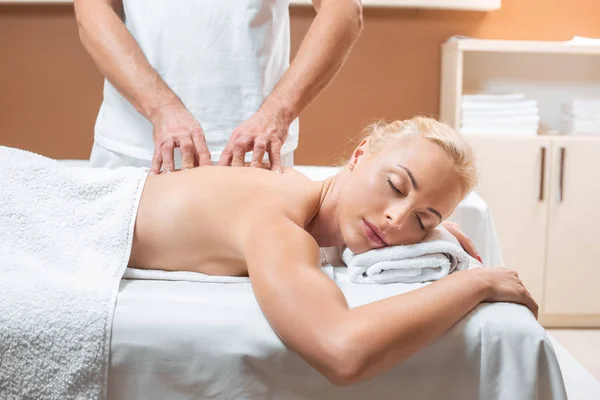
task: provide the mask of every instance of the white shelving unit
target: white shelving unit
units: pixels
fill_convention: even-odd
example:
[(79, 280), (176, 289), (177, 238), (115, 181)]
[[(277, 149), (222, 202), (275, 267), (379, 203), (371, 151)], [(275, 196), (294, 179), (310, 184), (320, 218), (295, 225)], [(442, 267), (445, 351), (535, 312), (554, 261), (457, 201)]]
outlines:
[(561, 42), (460, 39), (452, 39), (442, 46), (442, 63), (440, 117), (456, 129), (460, 129), (460, 102), (462, 94), (473, 93), (490, 93), (517, 92), (537, 101), (541, 119), (540, 128), (542, 133), (549, 131), (558, 131), (562, 105), (576, 95), (591, 95), (600, 93), (600, 46), (572, 44)]
[[(410, 8), (452, 9), (457, 10), (488, 11), (499, 9), (501, 5), (501, 0), (363, 0), (364, 7), (387, 7)], [(0, 0), (0, 4), (72, 4), (74, 0)], [(312, 0), (290, 0), (290, 4), (294, 6), (312, 5)]]

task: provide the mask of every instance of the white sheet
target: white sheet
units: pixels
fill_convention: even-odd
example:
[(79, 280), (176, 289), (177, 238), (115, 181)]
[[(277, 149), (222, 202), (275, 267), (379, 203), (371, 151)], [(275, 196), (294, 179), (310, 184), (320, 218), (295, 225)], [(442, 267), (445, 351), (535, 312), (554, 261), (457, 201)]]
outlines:
[[(109, 399), (198, 399), (207, 398), (230, 399), (384, 399), (388, 398), (433, 399), (564, 399), (565, 395), (557, 361), (546, 333), (524, 307), (511, 304), (481, 305), (436, 342), (386, 374), (352, 387), (336, 389), (293, 352), (288, 351), (269, 326), (259, 309), (249, 284), (221, 284), (189, 282), (122, 280), (114, 315), (109, 382)], [(502, 265), (501, 254), (490, 214), (484, 201), (473, 193), (459, 205), (452, 217), (473, 240), (487, 265)], [(419, 287), (423, 284), (373, 286), (353, 285), (338, 271), (336, 280), (352, 307)], [(321, 179), (336, 172), (334, 168), (316, 167), (296, 167), (314, 179)], [(571, 358), (573, 364), (585, 370)], [(78, 161), (65, 162), (82, 165)]]
[[(249, 284), (216, 284), (188, 282), (123, 280), (114, 316), (109, 383), (109, 399), (251, 399), (301, 399), (322, 400), (387, 399), (511, 399), (566, 399), (559, 367), (551, 343), (544, 330), (524, 306), (502, 303), (481, 305), (436, 342), (386, 374), (354, 386), (343, 388), (334, 387), (294, 353), (287, 349), (274, 333), (260, 311)], [(354, 285), (336, 268), (336, 281), (352, 307), (418, 288), (423, 284)]]

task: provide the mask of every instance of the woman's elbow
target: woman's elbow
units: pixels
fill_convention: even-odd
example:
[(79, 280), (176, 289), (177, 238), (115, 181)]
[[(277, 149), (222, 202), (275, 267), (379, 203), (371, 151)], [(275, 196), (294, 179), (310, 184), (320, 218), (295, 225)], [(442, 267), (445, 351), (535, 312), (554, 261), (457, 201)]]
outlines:
[(335, 343), (331, 343), (328, 347), (329, 351), (320, 353), (326, 357), (319, 363), (323, 366), (320, 371), (331, 383), (337, 386), (348, 386), (360, 382), (362, 379), (365, 368), (364, 358), (362, 354), (362, 346), (353, 345), (354, 341), (347, 339), (341, 339), (338, 337)]
[(340, 365), (333, 368), (326, 374), (323, 375), (334, 385), (341, 387), (345, 386), (349, 386), (360, 382), (361, 378), (360, 372), (361, 368), (358, 367), (351, 364), (347, 364), (345, 365)]

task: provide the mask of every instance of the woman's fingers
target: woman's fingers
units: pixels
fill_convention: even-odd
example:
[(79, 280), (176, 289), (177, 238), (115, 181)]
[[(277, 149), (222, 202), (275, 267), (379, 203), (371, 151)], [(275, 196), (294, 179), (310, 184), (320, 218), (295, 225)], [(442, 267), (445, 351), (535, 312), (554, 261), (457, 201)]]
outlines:
[(470, 238), (465, 235), (460, 228), (458, 224), (450, 221), (445, 221), (443, 225), (458, 241), (459, 243), (468, 254), (482, 262), (482, 260), (473, 243)]

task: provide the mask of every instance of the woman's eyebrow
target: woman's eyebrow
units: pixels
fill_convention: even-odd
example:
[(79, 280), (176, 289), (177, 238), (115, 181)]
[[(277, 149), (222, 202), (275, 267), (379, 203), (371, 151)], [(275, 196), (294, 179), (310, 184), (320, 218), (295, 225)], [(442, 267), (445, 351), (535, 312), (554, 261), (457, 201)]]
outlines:
[(440, 220), (440, 224), (442, 220), (441, 212), (440, 214), (436, 209), (429, 207), (426, 209), (428, 210), (436, 215)]
[[(405, 170), (407, 173), (415, 190), (419, 190), (419, 187), (411, 171), (406, 167), (402, 165), (398, 164), (397, 165), (397, 166)], [(442, 219), (442, 215), (436, 209), (429, 207), (427, 209), (438, 217), (441, 223)]]
[(405, 170), (407, 173), (415, 190), (419, 190), (419, 187), (411, 171), (406, 167), (402, 165), (398, 164), (397, 165), (397, 166)]

